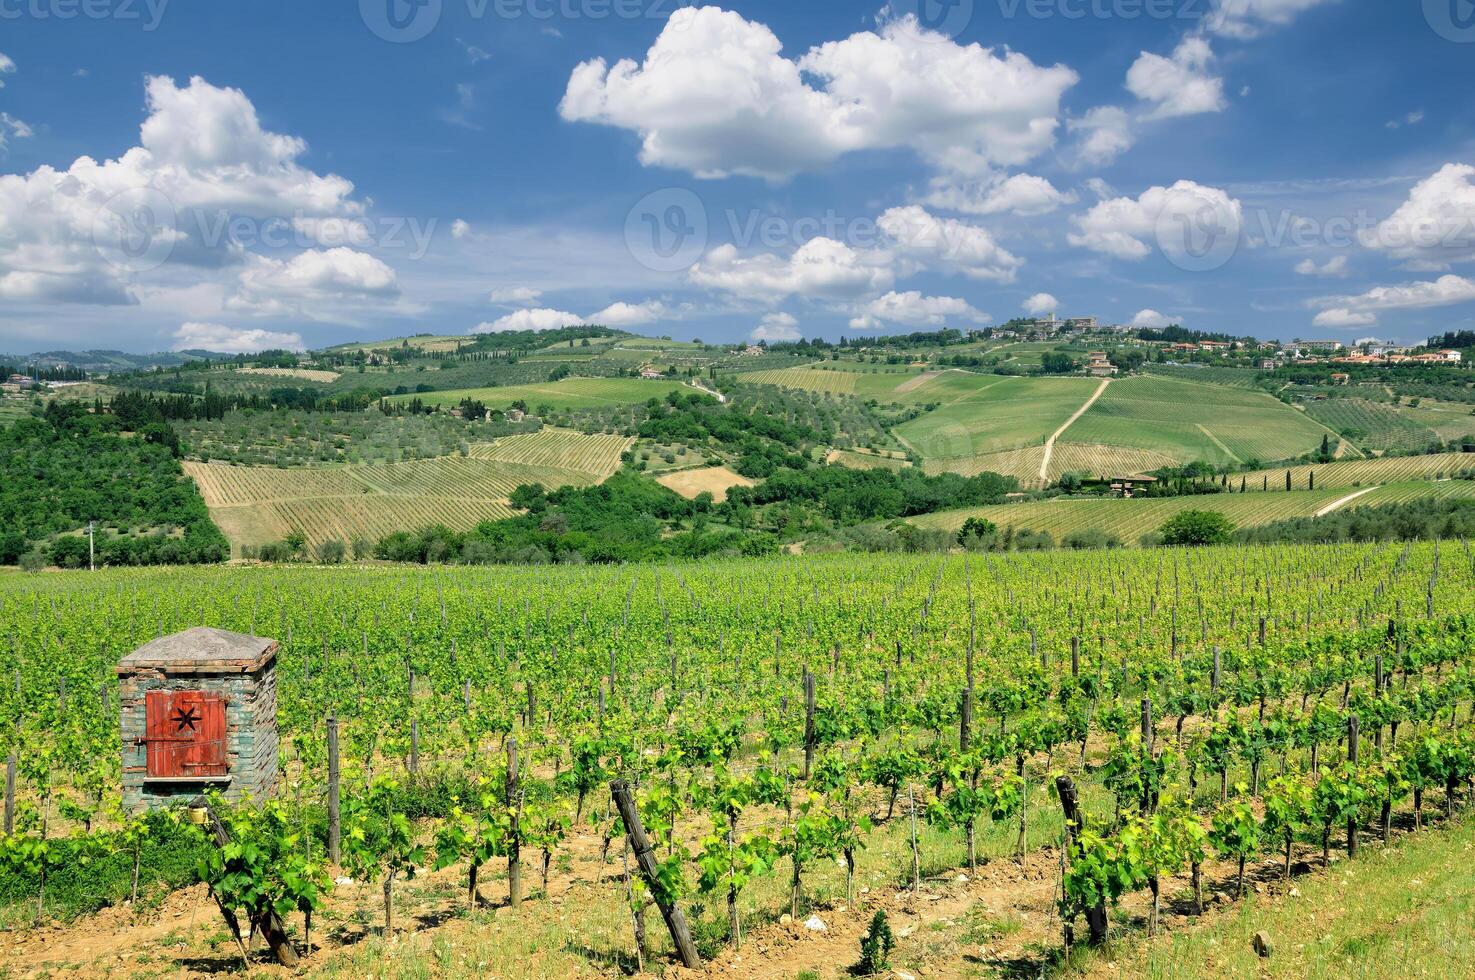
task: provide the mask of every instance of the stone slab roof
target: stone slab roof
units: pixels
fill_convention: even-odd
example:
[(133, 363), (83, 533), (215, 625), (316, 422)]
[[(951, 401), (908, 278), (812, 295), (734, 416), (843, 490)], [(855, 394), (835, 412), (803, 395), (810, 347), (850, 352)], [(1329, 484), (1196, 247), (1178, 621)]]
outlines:
[(270, 664), (276, 657), (278, 643), (274, 640), (206, 627), (197, 627), (173, 635), (159, 638), (137, 649), (119, 662), (116, 673), (123, 675), (146, 670), (162, 670), (168, 673), (252, 673)]

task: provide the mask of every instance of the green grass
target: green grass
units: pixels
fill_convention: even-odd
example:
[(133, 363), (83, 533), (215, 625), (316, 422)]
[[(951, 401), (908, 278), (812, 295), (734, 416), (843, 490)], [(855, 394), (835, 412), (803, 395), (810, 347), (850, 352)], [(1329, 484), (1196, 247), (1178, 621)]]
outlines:
[(1182, 462), (1204, 461), (1219, 465), (1257, 460), (1269, 461), (1293, 458), (1318, 449), (1326, 430), (1302, 414), (1266, 394), (1223, 386), (1156, 377), (1139, 377), (1113, 382), (1103, 397), (1062, 437), (1070, 442), (1121, 446), (1163, 453)]
[(504, 408), (521, 399), (535, 412), (539, 406), (547, 406), (557, 411), (571, 411), (606, 408), (642, 403), (651, 398), (663, 398), (671, 392), (683, 389), (680, 382), (622, 378), (571, 378), (555, 383), (431, 392), (397, 397), (391, 400), (405, 402), (418, 397), (424, 404), (452, 407), (469, 398), (481, 402), (491, 408)]
[[(1099, 382), (1091, 379), (1030, 379), (959, 375), (964, 380), (982, 382), (974, 390), (896, 429), (896, 434), (925, 458), (967, 457), (1040, 445), (1078, 410), (1099, 386)], [(957, 384), (948, 374), (946, 384)]]
[[(1469, 926), (1475, 911), (1475, 880), (1469, 873), (1471, 851), (1475, 848), (1475, 825), (1467, 820), (1446, 829), (1413, 835), (1387, 850), (1371, 850), (1359, 861), (1335, 865), (1330, 873), (1298, 881), (1299, 898), (1254, 896), (1197, 927), (1141, 943), (1116, 944), (1115, 962), (1107, 952), (1086, 956), (1067, 975), (1161, 978), (1285, 977), (1342, 980), (1352, 978), (1475, 977), (1475, 933)], [(1251, 948), (1252, 937), (1263, 930), (1274, 946), (1272, 957), (1261, 960)]]

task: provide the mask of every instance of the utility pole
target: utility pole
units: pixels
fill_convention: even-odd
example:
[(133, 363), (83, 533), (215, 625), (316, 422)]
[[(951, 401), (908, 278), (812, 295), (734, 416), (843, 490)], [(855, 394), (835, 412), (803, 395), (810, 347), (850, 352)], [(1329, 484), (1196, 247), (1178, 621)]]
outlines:
[(89, 521), (87, 529), (89, 540), (89, 571), (95, 571), (95, 522)]

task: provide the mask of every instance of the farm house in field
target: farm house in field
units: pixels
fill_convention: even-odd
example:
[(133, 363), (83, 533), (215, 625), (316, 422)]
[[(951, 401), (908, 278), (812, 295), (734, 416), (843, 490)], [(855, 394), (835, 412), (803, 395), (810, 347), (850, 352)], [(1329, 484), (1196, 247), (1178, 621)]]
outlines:
[(116, 669), (120, 681), (124, 808), (133, 813), (192, 798), (208, 788), (218, 789), (230, 801), (270, 797), (276, 784), (278, 758), (277, 698), (275, 668), (277, 641), (209, 628), (196, 628), (150, 642), (122, 659)]

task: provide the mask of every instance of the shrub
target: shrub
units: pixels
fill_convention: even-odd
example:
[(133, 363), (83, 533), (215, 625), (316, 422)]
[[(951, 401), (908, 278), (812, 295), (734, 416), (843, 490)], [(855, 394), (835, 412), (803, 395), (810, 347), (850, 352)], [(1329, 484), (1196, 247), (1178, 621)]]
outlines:
[(1075, 550), (1103, 550), (1119, 548), (1123, 546), (1121, 539), (1116, 535), (1097, 529), (1087, 529), (1072, 532), (1063, 539), (1063, 546)]
[(983, 518), (969, 518), (963, 525), (959, 533), (961, 537), (966, 539), (971, 537), (986, 538), (996, 536), (998, 531), (997, 525)]
[(1204, 546), (1224, 544), (1229, 542), (1236, 528), (1226, 517), (1216, 512), (1188, 510), (1176, 515), (1164, 524), (1160, 530), (1163, 544), (1169, 546)]
[(884, 910), (877, 910), (868, 931), (862, 938), (860, 945), (860, 959), (855, 972), (861, 976), (874, 976), (889, 970), (889, 957), (896, 943)]
[(317, 560), (324, 564), (338, 564), (343, 563), (347, 555), (347, 547), (341, 540), (331, 539), (321, 542), (315, 549)]

